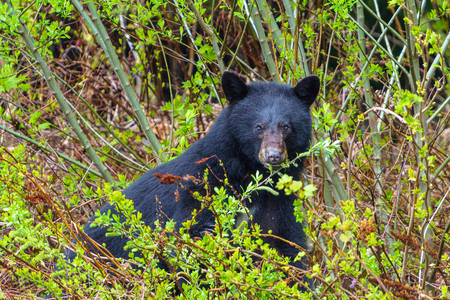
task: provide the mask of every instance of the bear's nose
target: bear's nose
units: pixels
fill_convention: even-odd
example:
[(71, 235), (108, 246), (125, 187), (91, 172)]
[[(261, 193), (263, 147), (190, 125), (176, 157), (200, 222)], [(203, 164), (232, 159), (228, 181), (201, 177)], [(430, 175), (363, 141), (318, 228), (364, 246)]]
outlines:
[(282, 152), (278, 150), (273, 148), (270, 148), (265, 151), (266, 156), (266, 162), (270, 163), (271, 164), (279, 164), (285, 160), (285, 154)]

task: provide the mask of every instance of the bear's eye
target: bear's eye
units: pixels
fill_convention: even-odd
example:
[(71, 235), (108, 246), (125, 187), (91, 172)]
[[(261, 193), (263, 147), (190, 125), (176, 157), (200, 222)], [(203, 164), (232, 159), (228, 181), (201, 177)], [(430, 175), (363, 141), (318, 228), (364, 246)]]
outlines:
[(263, 129), (261, 125), (256, 125), (255, 130), (257, 132), (262, 132)]
[(290, 131), (291, 127), (290, 125), (286, 124), (284, 125), (283, 126), (283, 130), (286, 132)]

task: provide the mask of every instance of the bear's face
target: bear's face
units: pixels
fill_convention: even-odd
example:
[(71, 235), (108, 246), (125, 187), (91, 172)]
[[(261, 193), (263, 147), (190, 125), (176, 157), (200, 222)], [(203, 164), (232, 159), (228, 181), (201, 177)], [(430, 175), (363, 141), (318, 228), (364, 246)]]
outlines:
[(314, 101), (318, 93), (320, 85), (318, 76), (308, 76), (293, 88), (287, 85), (282, 85), (271, 82), (259, 82), (246, 85), (233, 73), (225, 71), (222, 84), (225, 94), (230, 103), (229, 110), (229, 126), (236, 141), (237, 150), (243, 154), (249, 162), (260, 164), (266, 168), (280, 169), (281, 163), (295, 159), (299, 153), (307, 152), (311, 138), (311, 118), (309, 112), (310, 106)]
[(259, 161), (268, 169), (271, 165), (273, 169), (277, 169), (281, 167), (280, 164), (285, 161), (288, 157), (287, 149), (285, 141), (286, 137), (291, 133), (292, 126), (287, 121), (282, 121), (278, 124), (271, 122), (257, 123), (255, 126), (255, 133), (261, 142), (260, 150), (258, 156)]

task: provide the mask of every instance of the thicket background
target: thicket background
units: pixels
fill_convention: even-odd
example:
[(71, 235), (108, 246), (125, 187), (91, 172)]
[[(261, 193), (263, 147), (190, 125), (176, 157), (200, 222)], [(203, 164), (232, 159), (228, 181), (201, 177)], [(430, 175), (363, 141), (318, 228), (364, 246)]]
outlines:
[[(311, 247), (308, 257), (312, 268), (306, 273), (315, 281), (317, 299), (450, 299), (450, 201), (447, 197), (450, 187), (449, 68), (450, 6), (447, 0), (359, 1), (170, 0), (81, 2), (77, 0), (27, 1), (5, 0), (0, 5), (0, 98), (1, 104), (0, 213), (0, 297), (8, 299), (29, 299), (45, 295), (71, 295), (75, 298), (127, 299), (183, 297), (190, 299), (307, 299), (288, 284), (303, 272), (288, 267), (282, 259), (261, 244), (256, 254), (244, 238), (258, 231), (236, 231), (230, 236), (205, 237), (202, 241), (191, 241), (187, 235), (169, 239), (170, 228), (154, 233), (138, 222), (122, 227), (113, 220), (102, 220), (119, 234), (138, 237), (134, 247), (154, 254), (175, 249), (182, 270), (177, 274), (166, 274), (145, 260), (120, 261), (114, 267), (92, 263), (87, 249), (71, 244), (75, 234), (95, 209), (110, 200), (130, 206), (113, 188), (123, 188), (146, 170), (179, 154), (205, 134), (216, 116), (226, 104), (220, 85), (220, 74), (226, 70), (237, 71), (246, 81), (271, 80), (292, 85), (308, 74), (318, 74), (322, 83), (321, 93), (312, 108), (315, 149), (307, 161), (303, 187), (299, 192), (299, 218), (307, 221)], [(68, 265), (61, 254), (68, 246), (78, 247), (79, 259)], [(177, 296), (172, 293), (177, 276), (187, 278), (190, 286)], [(145, 273), (129, 267), (136, 261), (149, 265)], [(232, 202), (229, 196), (218, 193), (213, 200), (219, 203)], [(255, 265), (250, 256), (262, 253), (264, 264)]]

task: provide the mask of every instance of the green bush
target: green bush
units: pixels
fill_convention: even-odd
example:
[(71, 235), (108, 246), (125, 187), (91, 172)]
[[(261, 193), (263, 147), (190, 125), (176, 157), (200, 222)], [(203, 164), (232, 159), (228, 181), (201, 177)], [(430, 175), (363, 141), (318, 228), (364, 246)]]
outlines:
[[(2, 282), (0, 296), (31, 298), (49, 293), (84, 298), (261, 298), (306, 298), (288, 284), (304, 276), (261, 242), (257, 224), (244, 224), (233, 230), (234, 215), (245, 212), (239, 201), (254, 189), (286, 189), (300, 196), (295, 208), (298, 221), (306, 221), (311, 250), (300, 252), (312, 265), (306, 274), (314, 280), (317, 299), (449, 299), (450, 271), (450, 223), (448, 219), (450, 172), (448, 113), (449, 9), (447, 1), (318, 1), (249, 1), (181, 0), (137, 2), (20, 1), (8, 0), (0, 5), (0, 77), (1, 123), (0, 210)], [(193, 241), (185, 232), (173, 233), (173, 224), (151, 230), (144, 226), (137, 215), (122, 225), (115, 216), (101, 216), (97, 225), (110, 227), (110, 233), (128, 236), (135, 256), (109, 264), (92, 263), (91, 251), (82, 243), (73, 244), (87, 218), (106, 202), (114, 201), (125, 215), (133, 216), (133, 205), (117, 192), (144, 172), (178, 155), (207, 132), (211, 122), (224, 105), (219, 76), (227, 69), (237, 71), (250, 80), (271, 80), (292, 85), (305, 75), (318, 74), (323, 88), (313, 109), (314, 141), (301, 184), (281, 175), (281, 181), (263, 182), (255, 173), (255, 183), (242, 195), (228, 195), (222, 190), (211, 190), (208, 197), (198, 199), (216, 213), (219, 226), (214, 233)], [(178, 270), (172, 275), (156, 268), (156, 256), (164, 255)], [(180, 297), (172, 295), (179, 277), (187, 282)], [(72, 248), (78, 257), (68, 264), (62, 256)]]

